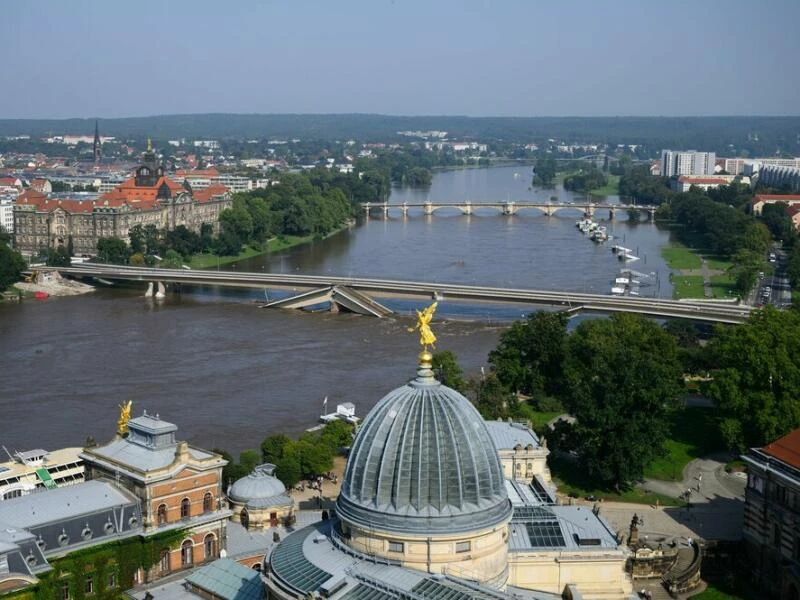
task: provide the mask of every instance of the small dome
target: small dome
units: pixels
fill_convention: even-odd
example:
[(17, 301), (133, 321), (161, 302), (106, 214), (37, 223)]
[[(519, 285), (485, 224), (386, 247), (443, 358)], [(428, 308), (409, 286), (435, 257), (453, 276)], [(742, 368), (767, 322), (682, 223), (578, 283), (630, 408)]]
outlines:
[(236, 481), (228, 490), (228, 496), (232, 501), (252, 506), (262, 505), (266, 501), (271, 502), (275, 505), (283, 504), (287, 500), (286, 489), (282, 482), (272, 475), (274, 471), (274, 465), (258, 465), (249, 475)]
[(498, 455), (483, 419), (474, 407), (464, 396), (434, 379), (429, 365), (422, 363), (416, 379), (386, 395), (368, 414), (359, 430), (350, 453), (337, 505), (340, 518), (362, 527), (409, 533), (473, 531), (494, 526), (507, 521), (511, 514), (511, 508)]

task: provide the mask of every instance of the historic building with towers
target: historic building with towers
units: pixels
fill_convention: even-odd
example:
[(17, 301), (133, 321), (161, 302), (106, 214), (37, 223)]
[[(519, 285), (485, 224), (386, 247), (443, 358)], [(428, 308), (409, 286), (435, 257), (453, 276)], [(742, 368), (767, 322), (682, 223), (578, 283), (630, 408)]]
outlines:
[(213, 184), (203, 189), (193, 190), (188, 182), (179, 183), (167, 175), (149, 144), (134, 175), (110, 191), (98, 196), (76, 194), (66, 197), (29, 190), (19, 196), (14, 205), (14, 228), (15, 246), (24, 256), (35, 256), (41, 249), (72, 245), (74, 256), (90, 256), (97, 255), (97, 241), (102, 238), (118, 238), (128, 241), (130, 229), (137, 225), (153, 225), (160, 229), (172, 230), (181, 225), (199, 234), (202, 224), (209, 224), (218, 232), (220, 211), (232, 205), (231, 192), (222, 184)]

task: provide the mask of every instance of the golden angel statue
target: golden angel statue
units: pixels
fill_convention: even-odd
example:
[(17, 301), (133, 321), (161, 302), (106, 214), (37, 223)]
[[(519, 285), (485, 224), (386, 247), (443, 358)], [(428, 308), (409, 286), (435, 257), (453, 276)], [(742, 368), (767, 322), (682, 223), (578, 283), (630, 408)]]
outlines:
[(123, 435), (128, 432), (128, 422), (131, 417), (132, 403), (131, 399), (122, 405), (119, 405), (120, 409), (120, 415), (118, 419), (118, 427), (117, 432), (119, 435)]
[(420, 336), (420, 343), (426, 352), (429, 346), (434, 347), (437, 338), (431, 329), (430, 324), (439, 302), (435, 302), (422, 311), (417, 310), (417, 326), (410, 330), (413, 331), (419, 328)]

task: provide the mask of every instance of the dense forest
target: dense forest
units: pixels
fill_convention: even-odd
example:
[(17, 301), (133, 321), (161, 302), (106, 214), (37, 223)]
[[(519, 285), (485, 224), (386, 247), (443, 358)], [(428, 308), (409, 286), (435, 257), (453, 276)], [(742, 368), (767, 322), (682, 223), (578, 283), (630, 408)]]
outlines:
[[(319, 115), (287, 114), (198, 114), (194, 115), (169, 115), (99, 120), (102, 135), (140, 138), (155, 135), (159, 139), (180, 138), (249, 139), (256, 138), (385, 141), (401, 139), (397, 132), (412, 130), (444, 130), (453, 139), (503, 140), (509, 142), (525, 142), (550, 138), (580, 142), (605, 142), (619, 144), (643, 144), (653, 148), (696, 148), (724, 155), (747, 155), (800, 154), (800, 117), (528, 117), (394, 116), (371, 114), (341, 114)], [(0, 136), (60, 134), (86, 134), (94, 129), (94, 119), (39, 120), (25, 119), (0, 119)]]

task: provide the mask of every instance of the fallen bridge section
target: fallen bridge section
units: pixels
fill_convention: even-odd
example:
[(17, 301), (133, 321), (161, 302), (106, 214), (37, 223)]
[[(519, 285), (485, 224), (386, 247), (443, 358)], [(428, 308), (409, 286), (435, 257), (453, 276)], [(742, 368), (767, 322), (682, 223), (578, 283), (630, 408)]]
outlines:
[(333, 311), (344, 310), (358, 314), (377, 317), (381, 318), (393, 314), (391, 310), (366, 295), (346, 286), (336, 285), (314, 289), (282, 299), (260, 305), (261, 308), (276, 308), (299, 309), (306, 308), (329, 302)]

